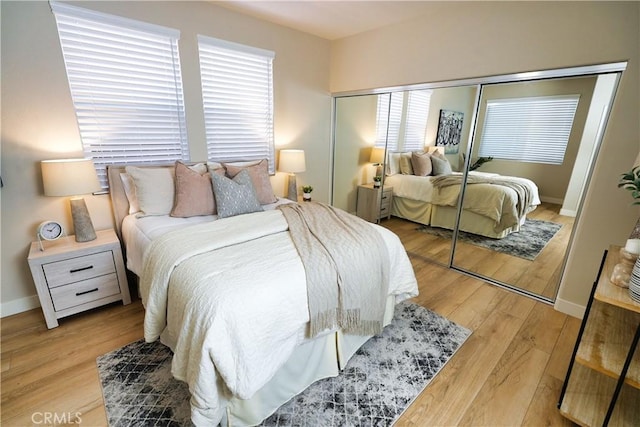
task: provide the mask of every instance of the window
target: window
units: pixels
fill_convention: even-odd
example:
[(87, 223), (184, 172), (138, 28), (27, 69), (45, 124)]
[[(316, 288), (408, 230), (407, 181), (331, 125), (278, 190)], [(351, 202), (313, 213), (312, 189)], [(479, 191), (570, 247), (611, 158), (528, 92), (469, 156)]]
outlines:
[(378, 95), (376, 131), (377, 137), (375, 147), (385, 147), (385, 143), (389, 151), (402, 151), (423, 150), (425, 143), (425, 136), (431, 93), (430, 89), (407, 92), (397, 92)]
[(575, 114), (579, 99), (578, 95), (561, 96), (537, 97), (511, 99), (498, 99), (487, 101), (486, 115), (479, 152), (479, 156), (510, 160), (551, 164), (558, 165), (562, 164), (573, 124)]
[(396, 92), (378, 95), (376, 130), (376, 139), (375, 146), (383, 148), (386, 146), (388, 151), (396, 151), (399, 149), (398, 144), (401, 125), (404, 96), (404, 92)]
[(408, 92), (407, 109), (406, 115), (402, 150), (409, 151), (423, 150), (425, 143), (425, 135), (430, 103), (431, 94), (431, 90), (419, 90)]
[(55, 15), (72, 97), (85, 154), (93, 159), (103, 188), (107, 188), (105, 164), (116, 163), (120, 164), (182, 160), (189, 160), (182, 85), (178, 51), (179, 31), (141, 22), (91, 11), (63, 4), (52, 2), (52, 9)]
[(272, 63), (274, 56), (273, 52), (203, 36), (198, 36), (198, 40), (208, 158), (216, 161), (269, 159), (270, 174), (275, 172), (274, 140), (273, 133), (273, 86)]

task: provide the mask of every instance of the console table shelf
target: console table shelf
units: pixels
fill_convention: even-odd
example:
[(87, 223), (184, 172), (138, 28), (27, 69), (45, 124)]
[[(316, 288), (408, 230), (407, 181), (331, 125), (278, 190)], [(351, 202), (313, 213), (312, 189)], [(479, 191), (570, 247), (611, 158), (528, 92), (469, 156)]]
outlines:
[(585, 314), (574, 350), (558, 405), (562, 415), (580, 425), (585, 426), (613, 425), (618, 426), (640, 426), (640, 354), (637, 350), (640, 333), (640, 305), (630, 298), (628, 290), (612, 284), (609, 279), (614, 266), (618, 263), (620, 247), (612, 245), (605, 254), (597, 279), (594, 283)]

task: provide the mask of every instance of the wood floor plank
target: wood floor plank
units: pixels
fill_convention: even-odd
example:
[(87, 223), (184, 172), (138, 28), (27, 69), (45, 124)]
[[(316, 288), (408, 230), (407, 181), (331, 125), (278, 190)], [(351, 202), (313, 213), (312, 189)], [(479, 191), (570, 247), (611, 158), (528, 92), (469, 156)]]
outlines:
[(537, 389), (521, 425), (525, 427), (543, 427), (547, 426), (570, 427), (575, 425), (571, 421), (561, 415), (557, 409), (557, 402), (547, 396), (559, 396), (562, 386), (562, 381), (548, 375), (544, 374), (541, 379)]
[[(522, 325), (523, 321), (507, 314), (496, 311), (492, 313), (480, 327), (476, 329), (454, 356), (449, 361), (445, 367), (405, 412), (397, 425), (402, 426), (459, 425), (462, 417), (469, 407), (473, 403), (505, 351)], [(454, 385), (461, 381), (465, 382), (463, 388)]]

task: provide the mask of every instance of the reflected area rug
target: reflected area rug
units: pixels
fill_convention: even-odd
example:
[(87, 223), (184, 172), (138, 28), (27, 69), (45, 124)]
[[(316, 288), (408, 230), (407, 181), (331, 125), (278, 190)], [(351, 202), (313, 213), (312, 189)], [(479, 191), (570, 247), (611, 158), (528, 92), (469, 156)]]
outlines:
[[(364, 344), (338, 376), (318, 381), (288, 402), (263, 422), (262, 426), (390, 426), (434, 377), (466, 340), (472, 332), (439, 315), (411, 302), (397, 304), (394, 319), (379, 336), (374, 337)], [(190, 426), (189, 392), (186, 384), (172, 378), (170, 370), (172, 352), (160, 343), (146, 343), (141, 340), (99, 357), (97, 361), (109, 426), (138, 426), (145, 425)]]
[[(462, 241), (503, 253), (533, 261), (560, 229), (562, 224), (539, 220), (527, 219), (519, 232), (513, 233), (501, 239), (495, 239), (465, 232), (460, 232), (459, 237)], [(416, 230), (448, 239), (452, 238), (452, 231), (436, 227), (421, 225)]]

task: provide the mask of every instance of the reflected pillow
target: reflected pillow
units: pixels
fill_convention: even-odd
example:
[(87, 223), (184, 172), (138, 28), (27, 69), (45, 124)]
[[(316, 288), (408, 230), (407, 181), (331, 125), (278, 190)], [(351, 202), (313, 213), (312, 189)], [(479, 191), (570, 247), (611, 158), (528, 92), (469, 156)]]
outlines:
[(402, 153), (400, 157), (400, 173), (404, 175), (413, 175), (414, 173), (411, 161), (412, 152), (405, 152), (407, 153)]
[(400, 158), (402, 153), (398, 152), (390, 152), (387, 157), (388, 157), (387, 167), (386, 171), (386, 175), (389, 176), (394, 175), (400, 173)]
[(188, 167), (181, 162), (176, 162), (175, 169), (175, 199), (173, 208), (170, 214), (173, 217), (180, 217), (184, 218), (193, 216), (212, 215), (216, 213), (211, 178), (208, 172), (201, 173)]
[(450, 164), (448, 160), (443, 159), (437, 156), (433, 155), (431, 157), (432, 165), (432, 169), (433, 175), (447, 175), (452, 174), (452, 169)]
[(426, 176), (431, 175), (432, 171), (432, 164), (431, 157), (428, 153), (423, 153), (413, 152), (411, 156), (411, 162), (415, 176)]
[(211, 174), (213, 183), (214, 195), (219, 218), (229, 217), (263, 210), (258, 198), (250, 176), (248, 170), (242, 170), (232, 179), (220, 175), (216, 173)]

